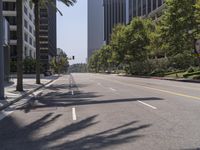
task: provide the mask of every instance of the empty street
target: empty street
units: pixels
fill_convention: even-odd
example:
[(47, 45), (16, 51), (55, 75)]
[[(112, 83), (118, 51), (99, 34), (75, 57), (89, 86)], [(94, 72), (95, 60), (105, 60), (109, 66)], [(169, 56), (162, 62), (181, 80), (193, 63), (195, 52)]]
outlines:
[(18, 102), (5, 110), (1, 111), (0, 119), (0, 138), (1, 150), (88, 150), (94, 150), (98, 149), (107, 150), (113, 149), (118, 150), (131, 150), (135, 149), (142, 150), (180, 149), (187, 150), (198, 149), (200, 136), (200, 120), (199, 116), (200, 112), (200, 84), (169, 81), (164, 80), (143, 78), (122, 77), (115, 75), (107, 75), (83, 73), (84, 74), (76, 74), (64, 75), (59, 78), (39, 91), (29, 100), (25, 99)]

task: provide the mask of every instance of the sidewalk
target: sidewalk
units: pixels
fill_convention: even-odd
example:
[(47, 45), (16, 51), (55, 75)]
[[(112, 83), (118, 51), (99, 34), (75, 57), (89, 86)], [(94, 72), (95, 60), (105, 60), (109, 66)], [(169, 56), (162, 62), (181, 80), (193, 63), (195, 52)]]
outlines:
[(41, 88), (50, 83), (58, 78), (58, 76), (48, 76), (50, 77), (45, 77), (41, 78), (41, 83), (42, 84), (38, 85), (34, 82), (36, 82), (35, 78), (27, 78), (23, 79), (23, 83), (24, 91), (22, 92), (17, 92), (16, 89), (16, 82), (17, 82), (16, 78), (13, 78), (10, 82), (5, 85), (5, 95), (6, 99), (4, 100), (0, 100), (0, 111), (14, 103), (22, 99), (30, 94), (31, 94)]

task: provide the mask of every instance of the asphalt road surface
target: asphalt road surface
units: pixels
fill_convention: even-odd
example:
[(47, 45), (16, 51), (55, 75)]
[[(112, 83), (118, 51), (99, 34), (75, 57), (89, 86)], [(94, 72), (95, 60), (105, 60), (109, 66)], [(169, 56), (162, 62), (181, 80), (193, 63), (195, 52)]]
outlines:
[(71, 75), (64, 75), (42, 90), (37, 92), (38, 96), (33, 97), (30, 101), (22, 100), (6, 110), (0, 112), (0, 150), (196, 150), (200, 149), (200, 84), (179, 82), (140, 78), (122, 77), (114, 75), (86, 74), (73, 74)]

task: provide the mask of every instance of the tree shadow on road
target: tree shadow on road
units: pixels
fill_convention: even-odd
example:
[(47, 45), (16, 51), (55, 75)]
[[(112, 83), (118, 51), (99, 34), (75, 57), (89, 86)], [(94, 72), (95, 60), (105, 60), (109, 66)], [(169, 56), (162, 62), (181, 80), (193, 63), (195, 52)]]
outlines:
[(109, 99), (94, 99), (100, 97), (103, 95), (97, 95), (97, 93), (93, 92), (83, 92), (79, 91), (79, 92), (72, 96), (70, 92), (66, 93), (56, 92), (50, 92), (34, 99), (31, 100), (24, 106), (17, 109), (22, 110), (27, 113), (31, 111), (31, 110), (35, 110), (44, 108), (48, 108), (55, 107), (55, 108), (60, 107), (81, 106), (84, 105), (88, 105), (107, 104), (113, 104), (128, 103), (138, 101), (138, 100), (143, 101), (150, 101), (163, 100), (162, 98), (154, 97), (141, 97), (135, 98)]
[[(41, 118), (29, 124), (30, 125), (22, 126), (17, 120), (12, 117), (9, 117), (0, 122), (0, 140), (1, 150), (50, 150), (48, 149), (55, 150), (93, 150), (98, 149), (107, 148), (111, 146), (118, 146), (118, 145), (136, 141), (138, 139), (143, 137), (145, 135), (135, 134), (140, 130), (147, 128), (151, 126), (150, 124), (144, 125), (138, 125), (139, 121), (135, 121), (129, 122), (123, 125), (117, 126), (110, 129), (106, 129), (105, 131), (98, 131), (98, 130), (94, 133), (88, 134), (84, 134), (84, 136), (75, 136), (74, 138), (70, 138), (71, 136), (76, 135), (81, 132), (87, 132), (89, 128), (98, 124), (99, 123), (96, 119), (98, 115), (95, 115), (84, 119), (78, 122), (73, 123), (55, 130), (45, 134), (41, 133), (43, 129), (46, 129), (58, 121), (59, 118), (62, 117), (60, 114), (56, 115), (52, 113), (48, 113)], [(40, 134), (40, 136), (36, 135)]]

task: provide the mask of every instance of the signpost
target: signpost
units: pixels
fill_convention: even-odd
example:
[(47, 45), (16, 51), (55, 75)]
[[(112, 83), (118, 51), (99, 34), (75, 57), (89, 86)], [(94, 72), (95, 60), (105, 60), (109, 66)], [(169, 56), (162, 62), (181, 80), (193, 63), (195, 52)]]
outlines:
[(3, 35), (2, 37), (3, 33), (3, 20), (2, 3), (4, 2), (0, 1), (0, 100), (4, 99), (4, 59), (3, 44)]
[(195, 50), (197, 55), (200, 56), (200, 39), (198, 39), (197, 41), (196, 39), (195, 46)]

